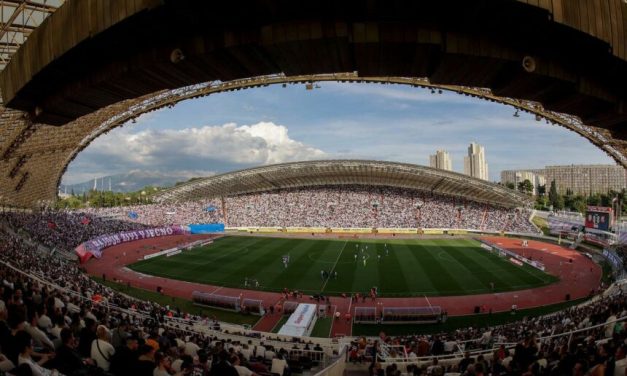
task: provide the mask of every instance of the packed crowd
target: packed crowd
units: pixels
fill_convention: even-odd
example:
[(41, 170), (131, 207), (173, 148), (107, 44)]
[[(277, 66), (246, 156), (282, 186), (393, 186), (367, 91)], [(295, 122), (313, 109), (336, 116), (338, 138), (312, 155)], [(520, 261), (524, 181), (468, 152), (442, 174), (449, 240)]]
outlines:
[[(492, 328), (471, 328), (433, 335), (388, 337), (383, 334), (377, 341), (368, 341), (364, 338), (355, 341), (348, 357), (353, 361), (358, 362), (366, 360), (372, 361), (372, 374), (381, 375), (411, 374), (418, 375), (442, 375), (446, 373), (453, 375), (585, 375), (625, 375), (627, 331), (624, 322), (613, 322), (617, 319), (627, 315), (627, 295), (619, 289), (616, 294), (604, 297), (591, 304), (562, 311), (546, 316)], [(458, 353), (465, 350), (465, 357), (459, 362), (447, 362), (418, 365), (415, 358)], [(492, 356), (470, 356), (471, 350), (494, 349)], [(382, 347), (386, 349), (385, 361), (377, 364), (371, 356), (377, 351), (381, 357)], [(546, 337), (579, 329), (584, 330), (571, 336)], [(600, 327), (585, 330), (596, 325)], [(463, 342), (473, 339), (478, 341)]]
[[(13, 236), (2, 234), (0, 238), (0, 261), (13, 265), (15, 269), (0, 264), (0, 362), (0, 371), (17, 366), (30, 371), (15, 370), (15, 374), (47, 375), (50, 369), (56, 369), (63, 374), (94, 374), (105, 372), (116, 375), (150, 375), (188, 374), (209, 375), (247, 374), (253, 369), (259, 374), (270, 371), (273, 364), (285, 365), (283, 357), (289, 355), (292, 343), (286, 344), (287, 350), (265, 351), (261, 359), (256, 359), (257, 353), (242, 342), (226, 341), (196, 333), (184, 333), (164, 325), (160, 318), (167, 315), (192, 318), (184, 313), (152, 303), (133, 300), (95, 282), (83, 274), (76, 264), (41, 252)], [(416, 357), (436, 355), (478, 348), (489, 348), (498, 343), (519, 343), (515, 352), (509, 352), (503, 347), (495, 352), (496, 360), (485, 361), (471, 356), (458, 365), (442, 367), (442, 371), (459, 372), (469, 375), (479, 374), (481, 369), (497, 374), (559, 375), (576, 369), (583, 372), (594, 369), (624, 367), (612, 354), (621, 353), (626, 335), (623, 323), (610, 324), (613, 319), (627, 315), (627, 302), (621, 289), (616, 288), (615, 293), (592, 304), (562, 311), (552, 315), (492, 328), (468, 328), (449, 333), (427, 336), (384, 337), (385, 343), (392, 348), (403, 349), (389, 356), (405, 360), (400, 366), (406, 367), (406, 360)], [(574, 336), (569, 347), (567, 337), (538, 342), (537, 337), (589, 327), (601, 323), (609, 324)], [(366, 355), (366, 350), (356, 345), (356, 360)], [(396, 374), (393, 360), (382, 364), (390, 368), (388, 374)], [(27, 271), (41, 280), (32, 280), (23, 276), (19, 270)], [(420, 367), (410, 372), (438, 374)], [(62, 289), (51, 288), (40, 281), (49, 281)], [(598, 346), (594, 341), (607, 337), (612, 338)], [(239, 373), (232, 373), (236, 365), (247, 369)], [(122, 309), (111, 310), (107, 304), (112, 304)], [(373, 372), (379, 372), (375, 361)], [(480, 340), (463, 343), (472, 339)]]
[[(62, 288), (54, 289), (41, 282), (30, 280), (15, 270), (0, 264), (0, 300), (0, 370), (7, 370), (15, 366), (27, 368), (35, 375), (47, 375), (50, 369), (56, 369), (63, 374), (96, 374), (102, 372), (121, 375), (131, 370), (138, 375), (198, 374), (203, 375), (240, 375), (249, 373), (222, 373), (236, 365), (261, 374), (271, 369), (273, 358), (282, 364), (293, 344), (286, 344), (287, 349), (264, 351), (263, 359), (255, 359), (255, 353), (245, 344), (197, 334), (183, 333), (164, 325), (159, 319), (170, 312), (177, 316), (191, 317), (172, 308), (134, 300), (116, 293), (86, 277), (74, 263), (44, 254), (15, 237), (1, 234), (0, 260)], [(520, 343), (513, 352), (502, 347), (494, 352), (495, 360), (469, 357), (457, 365), (442, 367), (442, 371), (459, 372), (474, 376), (481, 369), (497, 374), (560, 375), (577, 367), (583, 372), (600, 367), (624, 367), (624, 362), (619, 362), (626, 335), (623, 323), (609, 324), (614, 319), (627, 315), (627, 300), (620, 289), (616, 289), (616, 294), (603, 298), (592, 304), (562, 311), (552, 315), (492, 328), (470, 328), (429, 336), (384, 337), (385, 342), (393, 350), (383, 364), (391, 376), (411, 358), (458, 352), (460, 345), (463, 349), (490, 348), (496, 343)], [(585, 328), (602, 323), (608, 324), (574, 337), (569, 347), (567, 336), (539, 342), (536, 337)], [(373, 347), (362, 347), (357, 343), (350, 355), (357, 361)], [(607, 337), (612, 338), (598, 346), (594, 341)], [(417, 367), (415, 371), (418, 375), (430, 369)], [(105, 303), (112, 304), (125, 310), (112, 310)], [(132, 312), (147, 312), (147, 316), (136, 315)], [(396, 356), (399, 360), (395, 370), (393, 365)], [(379, 372), (375, 361), (372, 372)], [(479, 341), (463, 343), (471, 338)], [(612, 358), (615, 350), (620, 357)]]
[[(269, 375), (275, 372), (281, 375), (289, 375), (289, 366), (286, 358), (296, 351), (320, 349), (312, 344), (285, 342), (284, 348), (252, 344), (252, 341), (223, 340), (164, 324), (163, 316), (171, 316), (200, 321), (204, 318), (187, 315), (175, 308), (163, 307), (153, 303), (131, 299), (95, 282), (82, 273), (76, 264), (63, 259), (47, 255), (23, 242), (20, 238), (0, 233), (0, 342), (0, 371), (10, 371), (15, 375), (131, 375), (135, 376), (198, 375)], [(22, 271), (27, 271), (32, 277), (23, 276)], [(215, 328), (215, 324), (208, 320), (207, 324)]]
[(511, 210), (465, 200), (406, 189), (383, 187), (329, 187), (312, 189), (295, 189), (235, 196), (226, 199), (226, 204), (229, 224), (240, 226), (285, 226), (310, 227), (404, 228), (457, 228), (502, 231), (536, 232), (528, 220), (530, 213), (523, 211)]
[(187, 225), (191, 224), (224, 223), (224, 218), (220, 202), (211, 200), (203, 200), (199, 201), (190, 201), (173, 204), (154, 204), (138, 205), (104, 208), (93, 208), (81, 209), (81, 211), (90, 215), (99, 216), (124, 221), (131, 221), (144, 224), (151, 226), (162, 226), (176, 224), (180, 224)]
[[(231, 227), (304, 227), (381, 228), (457, 228), (495, 231), (538, 232), (529, 221), (530, 213), (526, 210), (512, 210), (466, 200), (400, 188), (350, 186), (289, 189), (227, 197), (222, 200), (185, 202), (173, 204), (154, 204), (141, 206), (87, 209), (88, 214), (153, 225), (221, 222)], [(134, 218), (129, 217), (129, 213), (135, 213)]]
[(82, 213), (62, 211), (44, 211), (39, 213), (15, 212), (6, 212), (0, 213), (0, 221), (6, 221), (12, 228), (24, 230), (32, 236), (36, 235), (37, 241), (50, 248), (59, 248), (65, 250), (69, 250), (86, 241), (102, 235), (146, 228), (145, 224), (124, 221)]

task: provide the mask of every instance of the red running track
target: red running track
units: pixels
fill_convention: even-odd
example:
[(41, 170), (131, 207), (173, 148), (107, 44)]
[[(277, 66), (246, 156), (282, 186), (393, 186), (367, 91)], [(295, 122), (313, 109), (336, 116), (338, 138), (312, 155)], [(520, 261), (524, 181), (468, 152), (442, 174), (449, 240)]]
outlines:
[[(488, 311), (498, 312), (511, 310), (513, 303), (520, 309), (536, 307), (563, 302), (567, 293), (573, 299), (585, 297), (598, 288), (601, 278), (602, 272), (600, 267), (580, 253), (561, 246), (537, 241), (529, 240), (527, 248), (522, 247), (521, 240), (501, 237), (481, 237), (483, 239), (524, 256), (543, 262), (548, 273), (558, 276), (561, 281), (544, 287), (508, 292), (459, 296), (395, 298), (380, 298), (373, 302), (369, 299), (365, 302), (352, 303), (349, 298), (331, 297), (331, 302), (341, 314), (341, 319), (333, 321), (332, 336), (351, 334), (351, 323), (343, 318), (346, 312), (354, 313), (354, 308), (366, 306), (373, 307), (380, 303), (385, 307), (440, 306), (452, 316), (473, 314), (475, 306), (483, 306)], [(144, 255), (212, 236), (204, 235), (177, 235), (155, 239), (147, 239), (119, 245), (107, 249), (100, 260), (92, 259), (85, 266), (88, 273), (97, 276), (106, 275), (108, 279), (115, 279), (139, 288), (155, 291), (158, 286), (162, 287), (165, 294), (191, 300), (191, 293), (196, 290), (246, 298), (263, 300), (265, 306), (274, 305), (279, 309), (283, 301), (283, 296), (279, 293), (236, 289), (181, 281), (145, 275), (124, 267), (141, 259)], [(280, 319), (280, 313), (263, 317), (253, 329), (264, 331), (270, 331)], [(304, 297), (301, 302), (311, 302), (308, 297)]]

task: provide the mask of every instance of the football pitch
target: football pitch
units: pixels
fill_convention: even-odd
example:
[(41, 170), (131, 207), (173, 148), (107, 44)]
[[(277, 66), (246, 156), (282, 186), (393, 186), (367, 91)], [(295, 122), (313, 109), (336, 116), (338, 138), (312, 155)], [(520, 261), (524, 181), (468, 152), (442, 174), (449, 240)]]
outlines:
[[(219, 286), (270, 291), (297, 290), (310, 294), (338, 295), (344, 293), (366, 293), (376, 285), (380, 296), (463, 295), (526, 289), (545, 285), (558, 281), (557, 277), (547, 274), (527, 265), (517, 266), (507, 260), (480, 247), (480, 243), (472, 239), (386, 239), (340, 239), (324, 240), (239, 236), (226, 236), (205, 247), (193, 249), (171, 257), (162, 256), (128, 265), (131, 269), (144, 274)], [(290, 258), (286, 265), (283, 261), (285, 257)]]

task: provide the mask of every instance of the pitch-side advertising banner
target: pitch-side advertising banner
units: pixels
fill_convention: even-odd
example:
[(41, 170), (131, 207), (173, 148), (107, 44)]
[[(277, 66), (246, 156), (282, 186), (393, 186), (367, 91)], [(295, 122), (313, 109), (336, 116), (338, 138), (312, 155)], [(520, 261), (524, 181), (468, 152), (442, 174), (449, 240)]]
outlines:
[(182, 226), (173, 225), (175, 226), (169, 226), (154, 228), (139, 230), (128, 231), (114, 234), (103, 235), (83, 243), (76, 248), (75, 251), (79, 257), (81, 264), (93, 256), (97, 258), (100, 258), (104, 249), (120, 244), (133, 241), (158, 237), (184, 234), (189, 233), (189, 230)]

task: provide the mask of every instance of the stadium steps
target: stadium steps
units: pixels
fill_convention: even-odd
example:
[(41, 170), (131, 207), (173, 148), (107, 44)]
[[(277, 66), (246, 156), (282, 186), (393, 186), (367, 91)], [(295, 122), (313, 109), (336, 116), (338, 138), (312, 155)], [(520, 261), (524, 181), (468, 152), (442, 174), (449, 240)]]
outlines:
[(344, 376), (360, 376), (365, 375), (363, 376), (369, 375), (369, 369), (368, 371), (369, 363), (355, 364), (348, 362), (345, 367)]
[(276, 325), (282, 318), (282, 313), (274, 311), (276, 312), (273, 314), (267, 314), (262, 317), (255, 325), (252, 329), (258, 331), (271, 332)]

